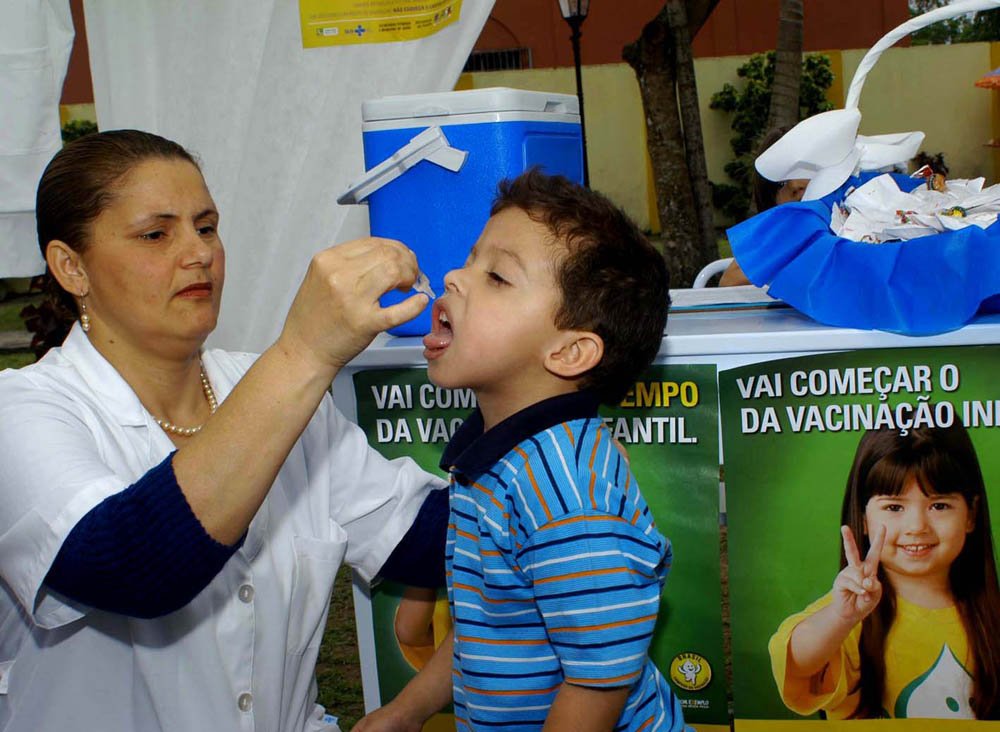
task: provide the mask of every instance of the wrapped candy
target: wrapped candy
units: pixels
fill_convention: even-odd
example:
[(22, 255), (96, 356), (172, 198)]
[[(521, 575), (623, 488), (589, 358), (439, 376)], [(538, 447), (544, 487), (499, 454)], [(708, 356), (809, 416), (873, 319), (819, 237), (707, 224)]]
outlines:
[[(984, 178), (970, 180), (956, 179), (935, 187), (919, 186), (908, 192), (901, 190), (892, 175), (886, 174), (873, 178), (859, 187), (849, 190), (844, 200), (831, 209), (830, 228), (834, 234), (856, 241), (872, 243), (912, 239), (974, 226), (984, 229), (995, 223), (1000, 212), (1000, 184), (984, 188)], [(925, 175), (919, 170), (914, 177), (927, 179), (929, 184), (938, 174)]]

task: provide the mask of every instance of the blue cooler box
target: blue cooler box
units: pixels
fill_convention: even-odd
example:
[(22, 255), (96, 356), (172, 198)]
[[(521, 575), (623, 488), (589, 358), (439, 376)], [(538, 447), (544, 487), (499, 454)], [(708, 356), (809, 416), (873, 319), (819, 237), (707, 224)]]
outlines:
[[(499, 180), (514, 177), (534, 166), (582, 184), (582, 146), (577, 97), (504, 88), (490, 88), (465, 91), (388, 97), (365, 102), (362, 107), (364, 157), (368, 173), (337, 201), (341, 203), (369, 203), (370, 235), (400, 240), (416, 253), (421, 270), (428, 276), (432, 290), (441, 295), (445, 273), (462, 265), (489, 217), (490, 208)], [(429, 306), (418, 318), (389, 331), (396, 335), (424, 335), (431, 330)], [(413, 293), (390, 292), (382, 298), (382, 305), (395, 304)]]

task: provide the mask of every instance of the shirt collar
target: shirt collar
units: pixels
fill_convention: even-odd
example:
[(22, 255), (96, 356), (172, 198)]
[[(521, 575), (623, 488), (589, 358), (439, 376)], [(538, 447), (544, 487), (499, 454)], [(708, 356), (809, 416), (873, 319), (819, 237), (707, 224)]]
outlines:
[(75, 322), (59, 350), (59, 354), (73, 366), (90, 389), (99, 396), (104, 404), (123, 426), (139, 426), (147, 424), (146, 411), (134, 391), (114, 367), (100, 353), (93, 345), (80, 326), (79, 322)]
[(455, 471), (466, 476), (475, 476), (483, 473), (523, 440), (554, 425), (573, 420), (597, 416), (599, 400), (594, 392), (584, 390), (552, 397), (532, 405), (512, 415), (484, 433), (484, 422), (481, 411), (477, 408), (462, 424), (446, 446), (439, 467), (449, 472)]
[[(115, 368), (93, 345), (77, 320), (57, 352), (77, 370), (83, 380), (93, 392), (101, 397), (101, 401), (122, 426), (149, 426), (153, 418), (147, 411), (130, 385)], [(210, 366), (206, 364), (206, 374), (215, 388), (216, 382), (212, 377), (216, 370), (214, 361)], [(224, 395), (217, 393), (217, 398), (221, 401)]]

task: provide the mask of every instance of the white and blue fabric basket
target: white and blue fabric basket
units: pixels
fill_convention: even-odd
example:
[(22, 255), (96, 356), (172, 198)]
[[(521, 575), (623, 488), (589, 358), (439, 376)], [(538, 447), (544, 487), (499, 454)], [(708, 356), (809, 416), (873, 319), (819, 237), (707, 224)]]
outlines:
[[(923, 137), (922, 133), (866, 137), (855, 134), (860, 120), (858, 102), (865, 77), (883, 51), (903, 37), (926, 25), (970, 12), (999, 8), (1000, 0), (965, 0), (914, 18), (885, 36), (866, 54), (852, 82), (844, 108), (805, 119), (757, 159), (757, 170), (771, 180), (810, 178), (805, 200), (773, 207), (727, 230), (734, 255), (748, 278), (758, 286), (769, 285), (769, 293), (822, 323), (845, 327), (882, 330), (911, 335), (926, 335), (962, 328), (978, 311), (1000, 312), (1000, 221), (984, 229), (976, 226), (915, 239), (872, 244), (839, 237), (830, 228), (832, 208), (876, 173), (861, 172), (911, 158)], [(925, 184), (924, 179), (893, 175), (901, 190), (908, 191)]]

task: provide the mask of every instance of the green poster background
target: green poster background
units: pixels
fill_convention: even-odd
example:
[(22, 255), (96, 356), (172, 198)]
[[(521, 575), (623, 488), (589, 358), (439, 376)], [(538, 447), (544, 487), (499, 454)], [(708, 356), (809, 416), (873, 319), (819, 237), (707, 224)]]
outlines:
[[(711, 670), (711, 681), (701, 690), (687, 691), (673, 684), (685, 707), (685, 719), (690, 723), (729, 725), (722, 634), (718, 509), (718, 415), (715, 365), (699, 365), (653, 366), (644, 373), (636, 389), (617, 407), (600, 409), (612, 432), (628, 450), (631, 467), (661, 531), (672, 540), (674, 559), (650, 652), (661, 671), (669, 677), (671, 663), (679, 654), (692, 653), (704, 658)], [(426, 469), (441, 474), (437, 462), (450, 435), (475, 404), (467, 390), (438, 390), (427, 382), (425, 369), (364, 370), (354, 375), (358, 421), (374, 447), (387, 457), (410, 456)], [(399, 652), (392, 627), (402, 588), (385, 582), (373, 590), (372, 599), (381, 698), (384, 702), (396, 695), (414, 673)]]
[[(990, 401), (1000, 395), (996, 385), (1000, 348), (994, 346), (864, 350), (772, 361), (720, 372), (719, 381), (725, 468), (732, 627), (733, 697), (737, 719), (803, 719), (788, 710), (780, 700), (771, 671), (767, 642), (782, 620), (828, 592), (839, 569), (841, 503), (851, 462), (863, 431), (792, 431), (785, 407), (797, 407), (880, 403), (879, 394), (792, 395), (789, 390), (792, 372), (862, 367), (927, 365), (930, 369), (932, 390), (890, 393), (886, 402), (892, 408), (903, 402), (917, 405), (919, 396), (929, 396), (929, 403), (952, 402), (960, 420), (964, 401), (983, 401), (983, 407), (1000, 407)], [(981, 426), (968, 429), (979, 458), (994, 516), (1000, 511), (1000, 429)], [(775, 409), (782, 432), (743, 433), (743, 409), (756, 409), (761, 416), (768, 407)], [(772, 384), (782, 381), (782, 396), (752, 395), (746, 399), (739, 387), (764, 374)], [(950, 364), (957, 368), (959, 379), (953, 392), (941, 388), (941, 368)], [(946, 367), (946, 387), (954, 372)], [(998, 523), (994, 517), (993, 529), (996, 541)]]

